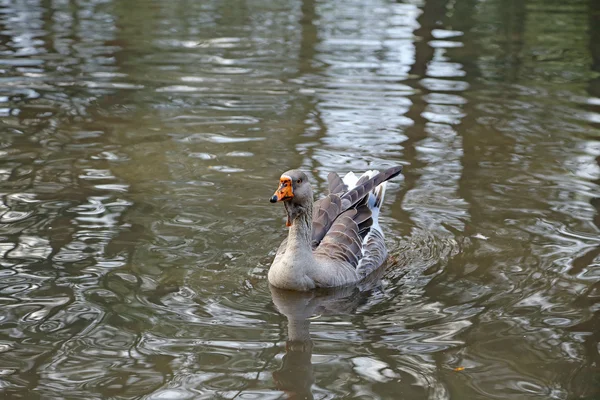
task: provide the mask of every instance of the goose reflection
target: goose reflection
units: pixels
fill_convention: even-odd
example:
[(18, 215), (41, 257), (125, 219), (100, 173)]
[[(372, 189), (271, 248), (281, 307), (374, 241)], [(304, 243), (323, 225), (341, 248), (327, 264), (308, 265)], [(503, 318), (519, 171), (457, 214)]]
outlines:
[(278, 311), (287, 317), (288, 323), (287, 331), (288, 335), (282, 365), (273, 375), (277, 388), (286, 392), (291, 399), (313, 399), (311, 387), (315, 381), (311, 360), (313, 347), (313, 343), (310, 337), (310, 326), (311, 318), (315, 315), (335, 315), (352, 313), (368, 297), (365, 288), (351, 287), (331, 289), (321, 289), (309, 292), (299, 292), (280, 289), (270, 286), (273, 301)]

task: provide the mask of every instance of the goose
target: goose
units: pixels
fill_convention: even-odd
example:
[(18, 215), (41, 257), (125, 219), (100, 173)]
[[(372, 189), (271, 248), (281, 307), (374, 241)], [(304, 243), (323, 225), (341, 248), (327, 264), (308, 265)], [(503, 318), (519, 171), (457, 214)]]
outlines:
[(300, 291), (356, 284), (383, 265), (387, 257), (383, 231), (379, 225), (378, 218), (386, 190), (386, 181), (395, 177), (401, 173), (403, 167), (395, 166), (381, 172), (374, 170), (368, 171), (358, 178), (352, 171), (342, 178), (335, 172), (328, 174), (328, 184), (329, 194), (322, 199), (313, 203), (313, 192), (307, 175), (299, 170), (290, 170), (281, 175), (278, 188), (270, 199), (271, 203), (283, 202), (287, 217), (288, 237), (280, 244), (268, 273), (268, 280), (271, 285), (284, 289)]

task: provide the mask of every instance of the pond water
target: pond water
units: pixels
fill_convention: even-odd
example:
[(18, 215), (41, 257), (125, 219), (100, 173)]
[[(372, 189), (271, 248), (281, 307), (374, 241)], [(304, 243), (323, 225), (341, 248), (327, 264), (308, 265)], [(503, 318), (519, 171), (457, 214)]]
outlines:
[[(428, 399), (599, 399), (600, 390), (600, 2), (593, 0), (264, 0), (244, 1), (222, 0), (0, 0), (0, 397), (32, 399), (251, 399), (299, 398)], [(298, 295), (269, 288), (266, 275), (275, 250), (286, 234), (282, 206), (268, 203), (282, 171), (298, 166), (308, 172), (319, 197), (325, 193), (327, 173), (404, 165), (404, 175), (389, 184), (382, 219), (390, 255), (389, 268), (366, 286)]]

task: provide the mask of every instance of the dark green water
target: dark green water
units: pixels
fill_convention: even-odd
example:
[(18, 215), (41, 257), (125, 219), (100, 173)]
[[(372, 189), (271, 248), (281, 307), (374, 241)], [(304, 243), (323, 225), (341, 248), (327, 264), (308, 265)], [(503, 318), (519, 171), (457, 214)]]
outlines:
[[(0, 398), (31, 399), (274, 399), (278, 398), (447, 399), (599, 399), (600, 393), (600, 2), (593, 0), (440, 0), (372, 1), (0, 0)], [(327, 173), (380, 169), (402, 163), (406, 174), (390, 184), (382, 217), (392, 261), (381, 280), (366, 288), (300, 295), (271, 291), (265, 277), (274, 252), (286, 233), (281, 206), (267, 203), (282, 171), (298, 166), (309, 172), (318, 195), (325, 193)]]

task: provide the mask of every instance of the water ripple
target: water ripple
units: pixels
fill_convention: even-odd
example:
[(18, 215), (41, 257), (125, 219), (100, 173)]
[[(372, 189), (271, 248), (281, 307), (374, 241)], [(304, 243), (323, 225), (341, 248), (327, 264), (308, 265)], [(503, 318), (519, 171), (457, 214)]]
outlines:
[[(438, 399), (461, 398), (592, 398), (596, 395), (599, 239), (598, 99), (596, 39), (595, 2), (513, 4), (509, 13), (501, 2), (366, 2), (278, 1), (234, 5), (217, 2), (134, 2), (125, 8), (111, 0), (80, 3), (0, 0), (0, 116), (0, 392), (11, 398), (41, 397), (114, 398), (340, 398), (345, 397)], [(388, 270), (359, 288), (294, 296), (269, 289), (265, 278), (274, 251), (286, 232), (281, 210), (268, 203), (280, 172), (296, 166), (306, 170), (318, 196), (325, 195), (327, 173), (380, 169), (401, 163), (405, 174), (389, 183), (381, 217), (390, 255)]]

